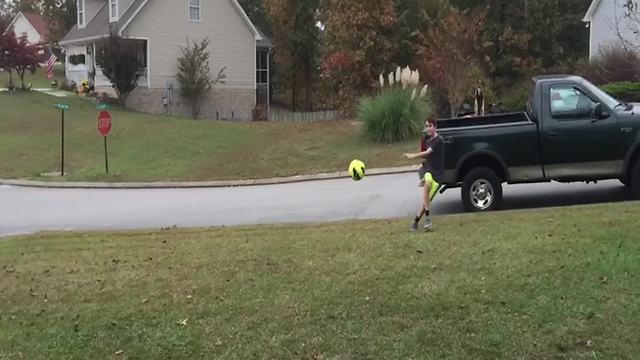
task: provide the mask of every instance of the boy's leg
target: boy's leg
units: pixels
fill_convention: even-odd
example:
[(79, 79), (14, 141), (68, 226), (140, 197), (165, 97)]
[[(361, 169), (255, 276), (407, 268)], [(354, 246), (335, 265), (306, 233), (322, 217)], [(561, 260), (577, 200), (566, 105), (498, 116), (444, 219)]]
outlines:
[(429, 178), (432, 175), (428, 172), (425, 176), (425, 183), (423, 189), (423, 199), (425, 219), (425, 223), (424, 228), (429, 230), (431, 227), (430, 210), (431, 194), (432, 184)]
[(426, 214), (425, 220), (425, 224), (424, 228), (428, 230), (432, 227), (432, 224), (430, 216), (430, 206), (431, 202), (437, 193), (441, 185), (435, 181), (430, 173), (425, 173), (425, 184), (423, 192), (424, 200), (425, 216)]

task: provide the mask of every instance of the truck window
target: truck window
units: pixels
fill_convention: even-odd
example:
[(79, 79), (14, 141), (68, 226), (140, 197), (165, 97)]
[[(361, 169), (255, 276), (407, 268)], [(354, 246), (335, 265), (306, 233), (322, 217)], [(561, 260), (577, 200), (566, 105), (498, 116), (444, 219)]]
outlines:
[(582, 119), (590, 117), (597, 104), (592, 100), (579, 89), (572, 85), (552, 85), (549, 91), (551, 112), (552, 117), (561, 120)]

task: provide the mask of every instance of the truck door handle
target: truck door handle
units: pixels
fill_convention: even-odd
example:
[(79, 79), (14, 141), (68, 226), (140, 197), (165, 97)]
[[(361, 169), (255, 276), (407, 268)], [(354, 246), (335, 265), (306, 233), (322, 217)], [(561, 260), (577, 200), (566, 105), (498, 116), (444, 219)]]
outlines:
[(550, 138), (557, 138), (559, 136), (558, 132), (552, 131), (551, 131), (547, 133), (547, 137)]
[(453, 143), (453, 138), (451, 137), (445, 137), (444, 140), (445, 144), (449, 144)]

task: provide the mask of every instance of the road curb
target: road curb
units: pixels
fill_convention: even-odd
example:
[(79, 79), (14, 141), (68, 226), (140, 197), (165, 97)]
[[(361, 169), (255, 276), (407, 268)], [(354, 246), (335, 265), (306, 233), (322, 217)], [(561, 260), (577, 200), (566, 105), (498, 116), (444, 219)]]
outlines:
[[(349, 172), (343, 171), (342, 172), (324, 173), (260, 179), (235, 180), (223, 181), (201, 181), (179, 182), (74, 182), (37, 181), (14, 179), (0, 179), (0, 185), (6, 185), (26, 187), (53, 188), (74, 188), (97, 189), (146, 189), (169, 188), (208, 188), (231, 187), (284, 184), (310, 181), (349, 178)], [(366, 176), (370, 176), (416, 172), (419, 166), (412, 166), (385, 168), (371, 169), (366, 170)]]

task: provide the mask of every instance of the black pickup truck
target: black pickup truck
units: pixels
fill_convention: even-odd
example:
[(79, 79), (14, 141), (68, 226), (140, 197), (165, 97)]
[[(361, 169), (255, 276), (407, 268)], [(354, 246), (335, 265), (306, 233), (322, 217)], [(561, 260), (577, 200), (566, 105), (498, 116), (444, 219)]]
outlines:
[(636, 197), (640, 199), (640, 104), (625, 104), (613, 98), (580, 76), (562, 75), (534, 77), (528, 102), (523, 112), (474, 117), (443, 119), (438, 121), (438, 131), (445, 141), (445, 188), (461, 187), (462, 200), (467, 211), (485, 211), (499, 208), (502, 198), (502, 184), (528, 183), (556, 181), (565, 182), (618, 179), (630, 188)]

